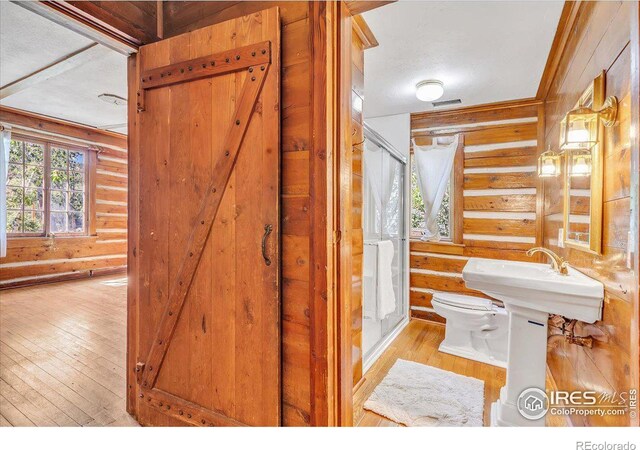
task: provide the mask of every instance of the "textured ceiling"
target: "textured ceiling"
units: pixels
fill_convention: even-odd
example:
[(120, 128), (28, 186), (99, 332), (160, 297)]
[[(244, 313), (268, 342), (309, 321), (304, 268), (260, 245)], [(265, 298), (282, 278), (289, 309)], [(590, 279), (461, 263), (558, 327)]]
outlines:
[[(0, 104), (92, 126), (102, 127), (127, 122), (127, 108), (106, 103), (98, 99), (98, 94), (109, 93), (126, 98), (127, 90), (126, 57), (106, 48), (102, 48), (95, 58), (54, 77), (31, 86), (24, 90), (2, 99)], [(2, 1), (0, 7), (0, 84), (4, 86), (58, 61), (75, 52), (92, 44), (90, 40), (12, 3)], [(119, 132), (126, 133), (126, 126), (112, 130)]]
[(527, 2), (515, 1), (399, 1), (362, 14), (381, 45), (365, 51), (365, 91), (364, 114), (368, 117), (432, 110), (431, 104), (417, 100), (415, 96), (415, 83), (425, 79), (438, 79), (444, 82), (445, 92), (440, 101), (461, 98), (463, 106), (467, 106), (535, 96), (557, 26), (563, 5), (562, 1)]

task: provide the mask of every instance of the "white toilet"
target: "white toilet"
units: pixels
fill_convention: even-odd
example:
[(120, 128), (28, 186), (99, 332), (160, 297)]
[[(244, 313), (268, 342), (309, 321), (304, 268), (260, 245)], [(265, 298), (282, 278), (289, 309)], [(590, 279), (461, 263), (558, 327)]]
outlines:
[(439, 347), (439, 351), (485, 363), (506, 368), (507, 362), (508, 329), (509, 319), (507, 311), (502, 307), (494, 305), (491, 300), (475, 297), (449, 293), (439, 292), (432, 295), (432, 306), (438, 314), (446, 319), (445, 338)]

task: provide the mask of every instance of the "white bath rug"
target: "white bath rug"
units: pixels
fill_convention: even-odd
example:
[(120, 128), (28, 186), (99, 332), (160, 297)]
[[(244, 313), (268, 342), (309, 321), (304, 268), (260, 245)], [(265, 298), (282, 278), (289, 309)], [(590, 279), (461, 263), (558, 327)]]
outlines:
[(484, 392), (484, 381), (428, 366), (419, 363), (398, 359), (384, 379), (375, 389), (364, 405), (365, 409), (370, 410), (391, 420), (409, 426), (483, 426)]

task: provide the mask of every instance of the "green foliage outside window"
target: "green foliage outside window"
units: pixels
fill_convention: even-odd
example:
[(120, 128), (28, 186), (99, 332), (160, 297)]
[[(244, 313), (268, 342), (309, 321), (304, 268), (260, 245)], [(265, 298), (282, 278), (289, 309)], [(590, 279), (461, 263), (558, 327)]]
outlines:
[[(43, 144), (14, 139), (10, 142), (7, 184), (7, 232), (15, 234), (44, 234), (48, 219), (50, 233), (82, 232), (85, 230), (84, 215), (85, 194), (84, 189), (85, 163), (85, 154), (81, 151), (75, 151)], [(45, 208), (45, 194), (49, 188), (49, 207)], [(45, 161), (48, 161), (49, 176), (46, 180)], [(50, 218), (45, 217), (48, 208)]]

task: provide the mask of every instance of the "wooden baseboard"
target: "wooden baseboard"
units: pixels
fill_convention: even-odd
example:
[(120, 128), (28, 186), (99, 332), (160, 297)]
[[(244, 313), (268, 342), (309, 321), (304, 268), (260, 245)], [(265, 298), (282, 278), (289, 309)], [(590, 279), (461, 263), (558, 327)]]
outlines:
[(355, 395), (357, 391), (361, 388), (364, 383), (366, 379), (363, 375), (353, 388), (353, 394)]
[(430, 311), (414, 310), (410, 310), (411, 316), (410, 316), (412, 320), (422, 320), (430, 323), (439, 325), (444, 326), (445, 324), (445, 319), (434, 312)]
[(0, 286), (0, 291), (5, 290), (40, 285), (76, 280), (101, 276), (121, 274), (126, 274), (127, 270), (126, 266), (123, 267), (109, 268), (80, 271), (75, 273), (62, 275), (55, 277), (51, 277), (40, 279), (35, 279), (25, 280), (7, 284)]

